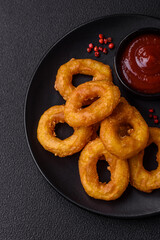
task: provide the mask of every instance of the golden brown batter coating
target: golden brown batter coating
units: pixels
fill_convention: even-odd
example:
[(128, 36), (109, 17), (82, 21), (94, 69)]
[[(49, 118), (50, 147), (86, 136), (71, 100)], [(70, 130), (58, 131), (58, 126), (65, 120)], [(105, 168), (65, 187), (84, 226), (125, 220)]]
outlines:
[[(89, 126), (98, 122), (99, 122), (111, 114), (115, 107), (116, 107), (120, 100), (120, 92), (118, 87), (112, 84), (112, 82), (104, 81), (91, 81), (80, 85), (74, 90), (66, 102), (65, 107), (64, 114), (65, 112), (65, 120), (70, 126), (75, 127), (85, 126)], [(85, 108), (82, 108), (84, 102), (89, 99), (93, 99), (95, 98), (97, 97), (99, 98), (92, 103), (92, 104)]]
[(71, 60), (61, 66), (58, 70), (55, 83), (55, 88), (61, 95), (66, 101), (70, 95), (75, 88), (72, 84), (72, 79), (73, 75), (80, 74), (89, 75), (93, 76), (93, 80), (103, 80), (112, 81), (112, 76), (111, 69), (109, 65), (106, 65), (101, 62), (96, 61), (91, 59), (76, 59), (72, 58)]
[(135, 156), (130, 159), (129, 158), (130, 175), (130, 179), (131, 185), (138, 189), (139, 190), (144, 192), (148, 192), (148, 193), (154, 190), (155, 189), (160, 188), (160, 128), (153, 128), (151, 127), (149, 128), (150, 136), (148, 144), (149, 146), (151, 143), (155, 143), (156, 144), (158, 148), (158, 152), (156, 156), (156, 161), (158, 162), (158, 166), (157, 169), (151, 171), (147, 171), (143, 166), (143, 162), (144, 150), (139, 153)]
[[(81, 182), (87, 194), (92, 197), (96, 199), (100, 199), (108, 201), (118, 199), (126, 189), (128, 185), (129, 181), (129, 171), (128, 162), (113, 155), (108, 152), (99, 138), (96, 139), (88, 143), (81, 153), (79, 160), (79, 170)], [(108, 168), (111, 173), (111, 180), (107, 183), (103, 183), (99, 181), (99, 179), (96, 165), (98, 161), (104, 155), (105, 159), (109, 164)]]
[(149, 134), (149, 130), (147, 125), (145, 121), (141, 115), (136, 108), (128, 104), (128, 102), (122, 97), (119, 104), (117, 106), (111, 115), (101, 122), (100, 133), (100, 137), (107, 150), (111, 153), (117, 156), (122, 158), (127, 159), (135, 155), (146, 147), (148, 140)]
[(37, 137), (41, 145), (47, 150), (58, 156), (63, 157), (74, 154), (74, 153), (78, 152), (88, 143), (92, 136), (94, 131), (92, 127), (86, 127), (74, 128), (74, 134), (69, 137), (63, 140), (60, 139), (56, 137), (54, 130), (55, 126), (58, 122), (64, 123), (64, 106), (62, 105), (57, 105), (59, 106), (54, 106), (45, 111), (43, 115), (41, 117), (39, 121), (37, 132)]

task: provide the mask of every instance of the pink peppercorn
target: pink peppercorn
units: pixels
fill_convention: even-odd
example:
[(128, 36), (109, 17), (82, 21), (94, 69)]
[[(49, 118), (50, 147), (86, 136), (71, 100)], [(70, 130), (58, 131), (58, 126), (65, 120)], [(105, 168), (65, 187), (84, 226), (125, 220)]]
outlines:
[(152, 109), (151, 107), (149, 110), (150, 113), (153, 113), (154, 111), (153, 107)]
[(102, 39), (103, 39), (104, 35), (103, 37), (103, 34), (99, 34), (99, 38)]
[(99, 50), (102, 51), (103, 51), (103, 49), (100, 45)]
[(158, 124), (160, 122), (158, 121), (160, 120), (156, 119), (155, 118), (154, 123)]
[(115, 48), (114, 47), (114, 44), (112, 43), (111, 43), (107, 46), (111, 49)]
[(108, 40), (106, 39), (104, 39), (104, 44), (107, 44)]
[(87, 48), (87, 52), (91, 53), (90, 52), (93, 50), (91, 48)]
[(102, 44), (104, 43), (104, 40), (103, 39), (99, 39), (99, 43)]
[(94, 47), (92, 43), (90, 43), (89, 46), (89, 48), (93, 49), (92, 48)]
[(94, 48), (95, 53), (96, 52), (98, 51), (98, 47), (96, 45)]
[(107, 48), (104, 48), (103, 51), (103, 53), (107, 54), (108, 51)]
[(97, 57), (101, 56), (100, 55), (100, 54), (97, 50), (95, 53), (96, 58)]
[(109, 41), (107, 42), (112, 42), (112, 38), (110, 37), (109, 36), (107, 40)]

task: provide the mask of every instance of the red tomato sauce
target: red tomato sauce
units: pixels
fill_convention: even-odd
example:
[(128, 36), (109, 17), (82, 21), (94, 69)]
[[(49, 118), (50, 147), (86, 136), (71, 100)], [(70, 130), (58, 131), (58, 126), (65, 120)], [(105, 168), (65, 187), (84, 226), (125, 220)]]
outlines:
[(160, 93), (160, 36), (155, 34), (144, 34), (137, 37), (130, 42), (125, 48), (121, 58), (120, 65), (122, 77), (123, 81), (130, 87), (135, 90), (139, 92), (151, 94), (149, 93)]

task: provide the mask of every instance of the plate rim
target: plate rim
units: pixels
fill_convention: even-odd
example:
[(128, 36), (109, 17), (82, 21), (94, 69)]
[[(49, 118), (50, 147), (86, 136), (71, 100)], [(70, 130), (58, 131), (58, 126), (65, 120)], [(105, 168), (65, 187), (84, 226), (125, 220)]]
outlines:
[(141, 17), (154, 18), (152, 19), (160, 20), (160, 18), (153, 16), (149, 15), (132, 13), (127, 13), (123, 14), (119, 13), (121, 14), (117, 14), (105, 15), (100, 17), (94, 18), (88, 21), (86, 21), (78, 25), (72, 29), (66, 32), (63, 36), (59, 37), (57, 41), (52, 44), (44, 53), (34, 68), (33, 72), (30, 78), (29, 84), (26, 91), (24, 101), (23, 118), (23, 122), (26, 140), (31, 156), (38, 169), (47, 182), (49, 183), (52, 188), (67, 200), (77, 206), (84, 210), (86, 210), (95, 214), (107, 217), (121, 219), (139, 219), (151, 217), (160, 214), (160, 210), (158, 211), (150, 212), (146, 214), (135, 214), (128, 215), (108, 214), (89, 208), (83, 205), (78, 203), (67, 196), (51, 183), (51, 182), (43, 172), (37, 162), (31, 149), (31, 148), (27, 131), (27, 125), (26, 120), (27, 110), (26, 112), (27, 107), (27, 103), (28, 97), (33, 81), (34, 77), (40, 66), (43, 61), (54, 47), (60, 42), (65, 39), (68, 35), (72, 33), (78, 29), (95, 22), (98, 21), (109, 18), (116, 17), (121, 17), (119, 16), (126, 17), (130, 16), (137, 17), (135, 16)]

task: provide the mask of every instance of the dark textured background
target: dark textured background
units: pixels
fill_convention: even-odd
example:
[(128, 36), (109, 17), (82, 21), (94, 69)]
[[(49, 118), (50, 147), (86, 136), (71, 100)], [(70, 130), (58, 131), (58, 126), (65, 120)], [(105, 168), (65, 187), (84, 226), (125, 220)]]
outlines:
[(60, 195), (47, 183), (38, 170), (33, 161), (26, 142), (23, 120), (24, 101), (27, 89), (33, 72), (39, 61), (49, 47), (56, 41), (66, 33), (80, 24), (101, 16), (118, 13), (139, 13), (153, 16), (160, 17), (160, 1), (152, 1), (108, 0), (87, 1), (81, 0), (62, 1), (48, 0), (22, 0), (0, 0), (0, 79), (1, 83), (0, 92), (0, 124), (1, 128), (0, 141), (0, 152), (1, 152), (0, 165), (0, 240), (17, 240), (21, 239), (25, 240), (36, 239), (44, 240), (57, 239), (109, 239), (113, 240), (120, 239), (159, 239), (160, 231), (160, 216), (151, 217), (146, 219), (132, 220), (125, 220), (109, 218), (94, 214), (86, 211), (76, 206), (69, 202)]

